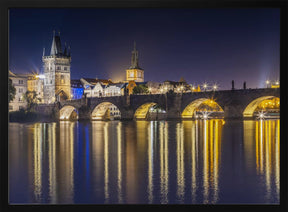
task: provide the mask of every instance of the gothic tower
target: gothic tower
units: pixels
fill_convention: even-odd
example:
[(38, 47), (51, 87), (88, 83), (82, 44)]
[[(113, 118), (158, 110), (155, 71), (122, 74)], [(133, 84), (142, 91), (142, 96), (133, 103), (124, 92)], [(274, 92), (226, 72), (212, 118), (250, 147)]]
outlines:
[(43, 63), (45, 80), (44, 78), (44, 103), (52, 103), (56, 101), (66, 100), (71, 98), (70, 75), (70, 64), (71, 62), (70, 47), (67, 48), (65, 42), (65, 48), (63, 53), (62, 50), (60, 38), (60, 32), (58, 36), (54, 32), (50, 55), (46, 57), (44, 52), (42, 59)]
[(126, 81), (144, 82), (144, 70), (139, 67), (138, 60), (138, 51), (136, 49), (136, 42), (134, 42), (134, 50), (132, 52), (131, 62), (131, 66), (126, 71)]

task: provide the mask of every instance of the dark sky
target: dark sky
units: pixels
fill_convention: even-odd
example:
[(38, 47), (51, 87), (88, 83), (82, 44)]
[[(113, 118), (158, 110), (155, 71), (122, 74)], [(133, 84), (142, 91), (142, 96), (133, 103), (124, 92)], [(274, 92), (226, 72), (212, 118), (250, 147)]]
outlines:
[(26, 73), (35, 70), (42, 71), (42, 53), (45, 46), (47, 56), (50, 52), (53, 34), (53, 30), (60, 31), (62, 46), (66, 43), (71, 46), (72, 61), (71, 66), (71, 79), (78, 79), (82, 77), (99, 78), (109, 78), (115, 81), (125, 79), (125, 70), (130, 66), (131, 52), (135, 40), (139, 53), (139, 66), (144, 69), (145, 81), (153, 81), (162, 82), (166, 80), (173, 80), (178, 81), (182, 76), (189, 84), (217, 83), (221, 89), (231, 89), (231, 80), (235, 80), (235, 88), (242, 88), (244, 80), (248, 88), (265, 87), (265, 79), (279, 80), (280, 30), (280, 14), (279, 9), (191, 9), (138, 9), (134, 8), (128, 9), (21, 9), (10, 9), (9, 60), (10, 71), (17, 73)]

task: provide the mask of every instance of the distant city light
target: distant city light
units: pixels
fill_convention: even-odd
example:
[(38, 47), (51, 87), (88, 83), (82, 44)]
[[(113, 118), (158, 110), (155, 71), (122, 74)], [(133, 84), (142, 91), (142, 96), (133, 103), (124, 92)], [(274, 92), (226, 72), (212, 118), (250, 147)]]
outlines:
[(36, 78), (44, 79), (46, 77), (43, 75), (36, 75)]
[(262, 111), (259, 111), (257, 115), (257, 119), (258, 119), (262, 120), (266, 118), (266, 112)]

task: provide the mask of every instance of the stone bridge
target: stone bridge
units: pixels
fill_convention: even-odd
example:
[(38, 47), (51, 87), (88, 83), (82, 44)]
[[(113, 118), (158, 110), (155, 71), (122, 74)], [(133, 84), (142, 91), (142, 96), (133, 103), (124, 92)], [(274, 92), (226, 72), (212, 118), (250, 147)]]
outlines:
[(91, 119), (93, 113), (96, 113), (97, 110), (101, 110), (105, 112), (107, 109), (107, 105), (113, 104), (121, 111), (121, 119), (133, 119), (141, 108), (143, 114), (146, 115), (150, 106), (157, 104), (166, 111), (167, 119), (192, 118), (195, 109), (205, 101), (211, 99), (217, 103), (224, 111), (224, 119), (235, 118), (251, 118), (255, 109), (263, 100), (275, 97), (280, 98), (280, 88), (264, 88), (262, 89), (252, 89), (230, 90), (202, 92), (185, 93), (181, 94), (171, 93), (152, 95), (138, 95), (92, 98), (83, 98), (78, 100), (74, 100), (59, 102), (53, 107), (53, 111), (56, 112), (56, 116), (60, 117), (63, 110), (65, 109), (68, 115), (72, 113), (72, 111), (77, 111), (79, 119)]

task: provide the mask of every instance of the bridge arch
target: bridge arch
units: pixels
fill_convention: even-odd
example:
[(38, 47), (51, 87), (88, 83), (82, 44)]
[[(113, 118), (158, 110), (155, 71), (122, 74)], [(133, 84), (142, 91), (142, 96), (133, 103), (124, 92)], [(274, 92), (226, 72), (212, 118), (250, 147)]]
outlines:
[(257, 108), (263, 101), (271, 99), (277, 99), (280, 103), (280, 98), (275, 96), (263, 96), (255, 99), (246, 106), (243, 112), (243, 117), (246, 118), (252, 118), (254, 114), (254, 113)]
[[(134, 119), (158, 119), (158, 118), (162, 119), (166, 118), (166, 111), (163, 109), (161, 107), (158, 103), (152, 102), (148, 102), (139, 106), (136, 110), (134, 114)], [(150, 115), (148, 118), (148, 114)]]
[(70, 105), (65, 105), (67, 106), (62, 107), (59, 112), (59, 120), (78, 120), (78, 111), (75, 107)]
[(114, 104), (110, 102), (102, 102), (95, 106), (93, 110), (92, 111), (91, 116), (91, 120), (108, 120), (121, 119), (121, 113), (119, 108)]
[[(181, 118), (185, 119), (190, 118), (196, 118), (195, 115), (198, 110), (200, 110), (209, 112), (222, 116), (225, 114), (222, 114), (224, 112), (222, 108), (214, 99), (210, 98), (199, 98), (194, 100), (186, 106), (181, 114)], [(219, 112), (220, 114), (218, 114)]]

